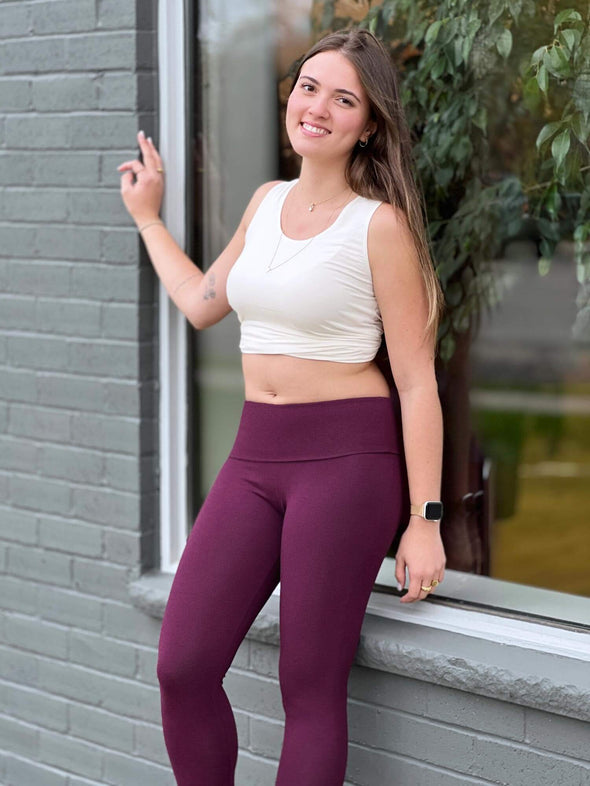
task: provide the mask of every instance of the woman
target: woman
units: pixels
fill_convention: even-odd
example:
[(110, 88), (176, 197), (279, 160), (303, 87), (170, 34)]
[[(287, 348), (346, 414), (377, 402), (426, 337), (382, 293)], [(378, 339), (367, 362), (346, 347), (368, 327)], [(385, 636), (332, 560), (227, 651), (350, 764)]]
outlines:
[[(284, 738), (276, 786), (342, 786), (347, 762), (347, 682), (371, 588), (399, 524), (403, 507), (404, 446), (412, 514), (396, 554), (396, 576), (401, 590), (409, 572), (409, 588), (401, 603), (423, 599), (444, 577), (445, 555), (439, 531), (442, 419), (434, 370), (436, 328), (441, 309), (441, 293), (427, 249), (418, 193), (411, 177), (409, 136), (401, 108), (394, 69), (384, 48), (367, 30), (330, 34), (309, 50), (296, 74), (285, 117), (290, 142), (303, 161), (299, 179), (266, 183), (256, 190), (230, 243), (204, 275), (179, 248), (158, 218), (163, 188), (163, 163), (151, 140), (138, 135), (144, 162), (130, 161), (120, 165), (122, 198), (140, 231), (156, 271), (177, 306), (197, 330), (217, 323), (234, 308), (240, 320), (245, 399), (234, 445), (199, 512), (177, 570), (162, 626), (158, 665), (165, 739), (178, 786), (230, 786), (234, 781), (238, 743), (233, 713), (221, 683), (245, 634), (280, 579), (280, 685), (285, 715)], [(396, 423), (390, 386), (374, 361), (384, 332), (401, 409), (401, 424)]]

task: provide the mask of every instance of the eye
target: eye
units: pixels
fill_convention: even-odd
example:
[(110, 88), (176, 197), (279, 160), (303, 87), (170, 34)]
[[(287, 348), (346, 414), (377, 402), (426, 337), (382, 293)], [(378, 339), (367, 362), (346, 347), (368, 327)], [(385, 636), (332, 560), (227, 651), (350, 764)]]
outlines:
[(340, 96), (339, 99), (340, 100), (346, 104), (350, 106), (354, 106), (354, 102), (349, 99), (343, 96)]
[(313, 85), (309, 83), (301, 83), (301, 87), (304, 91), (305, 92), (310, 92), (306, 89), (310, 87), (310, 91), (314, 89), (314, 85)]

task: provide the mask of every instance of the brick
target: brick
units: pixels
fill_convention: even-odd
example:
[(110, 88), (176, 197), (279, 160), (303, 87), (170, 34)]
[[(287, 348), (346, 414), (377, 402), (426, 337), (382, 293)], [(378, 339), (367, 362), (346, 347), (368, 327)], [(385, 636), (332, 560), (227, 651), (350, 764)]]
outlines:
[(124, 228), (115, 228), (101, 232), (102, 244), (102, 259), (106, 262), (137, 264), (139, 253), (139, 239), (138, 234), (135, 228), (126, 227)]
[(72, 554), (93, 557), (100, 557), (102, 552), (102, 533), (100, 527), (77, 522), (44, 516), (39, 520), (39, 543), (42, 547)]
[(17, 404), (11, 404), (9, 417), (8, 432), (14, 436), (30, 438), (36, 440), (46, 440), (58, 442), (68, 442), (70, 435), (70, 416), (65, 413), (42, 407)]
[(104, 562), (95, 560), (86, 560), (77, 556), (73, 564), (73, 586), (82, 593), (126, 601), (128, 599), (128, 569), (123, 566), (109, 565)]
[[(93, 262), (100, 259), (100, 232), (97, 228), (91, 227), (61, 225), (63, 226), (39, 226), (37, 230), (36, 254), (46, 259), (71, 260), (79, 264), (85, 260)], [(76, 303), (77, 307), (83, 305)]]
[(70, 70), (81, 71), (134, 70), (138, 67), (136, 51), (136, 35), (134, 31), (129, 32), (101, 34), (94, 32), (88, 35), (80, 35), (66, 40), (67, 63)]
[[(130, 113), (98, 112), (97, 114), (82, 116), (75, 115), (70, 118), (70, 144), (73, 149), (88, 149), (97, 150), (128, 146), (135, 138), (137, 130), (137, 121), (135, 115)], [(122, 207), (118, 188), (115, 194)], [(108, 220), (106, 223), (127, 223)], [(78, 217), (78, 213), (72, 212), (72, 217)], [(111, 218), (112, 214), (106, 214)]]
[(85, 596), (73, 591), (63, 590), (46, 586), (42, 588), (38, 598), (38, 605), (40, 617), (57, 622), (92, 631), (100, 631), (102, 626), (102, 604), (100, 600), (92, 597)]
[(115, 750), (129, 753), (133, 753), (133, 723), (129, 720), (110, 713), (80, 705), (72, 704), (70, 710), (70, 732), (72, 736), (84, 739), (110, 750)]
[(537, 786), (553, 786), (557, 783), (564, 783), (580, 786), (588, 782), (590, 775), (590, 768), (586, 765), (575, 763), (566, 759), (529, 749), (515, 742), (475, 737), (472, 757), (469, 763), (469, 774), (486, 778), (507, 786), (518, 786), (533, 783)]
[[(144, 73), (137, 74), (137, 87), (138, 91), (137, 100), (137, 109), (146, 112), (153, 112), (157, 108), (158, 96), (158, 82), (156, 72)], [(154, 140), (158, 146), (157, 130), (153, 135)]]
[(30, 687), (38, 685), (39, 656), (29, 653), (0, 646), (0, 677), (8, 681), (13, 682), (20, 683)]
[(98, 748), (85, 742), (44, 730), (40, 733), (39, 742), (39, 757), (41, 761), (68, 771), (93, 777), (100, 778), (102, 770), (103, 752)]
[(26, 402), (31, 403), (37, 400), (37, 384), (35, 372), (4, 367), (0, 369), (0, 399), (7, 401)]
[(142, 758), (159, 763), (165, 766), (169, 766), (169, 759), (165, 744), (161, 725), (154, 725), (135, 722), (135, 753)]
[(27, 580), (26, 581), (4, 575), (0, 575), (0, 608), (8, 609), (25, 613), (36, 614), (38, 607), (38, 598), (39, 586)]
[[(3, 112), (20, 112), (25, 111), (31, 108), (31, 79), (23, 78), (4, 79), (0, 78), (0, 104)], [(0, 29), (3, 23), (0, 20)], [(4, 154), (1, 159), (4, 161)]]
[(5, 779), (6, 786), (68, 786), (66, 775), (42, 764), (38, 762), (32, 762), (9, 755), (6, 755), (7, 761)]
[[(27, 159), (33, 163), (33, 183), (45, 186), (61, 186), (72, 187), (86, 185), (96, 186), (99, 181), (99, 172), (100, 156), (95, 152), (78, 152), (69, 149), (67, 153), (61, 152), (44, 151), (40, 152), (27, 152)], [(39, 253), (43, 257), (43, 248)]]
[(560, 755), (570, 756), (579, 759), (590, 760), (590, 752), (588, 744), (590, 737), (590, 723), (572, 718), (568, 718), (530, 708), (524, 710), (526, 717), (526, 729), (525, 742), (535, 747), (554, 752)]
[(112, 455), (105, 457), (105, 479), (106, 485), (110, 488), (131, 492), (139, 493), (141, 489), (140, 484), (140, 475), (147, 471), (152, 478), (154, 473), (152, 463), (154, 462), (142, 460), (139, 464), (135, 457), (129, 457)]
[(137, 269), (129, 267), (118, 268), (108, 265), (96, 265), (91, 268), (87, 266), (73, 267), (71, 280), (72, 296), (97, 300), (136, 303), (139, 295), (139, 289), (140, 277)]
[(36, 310), (36, 326), (39, 331), (82, 337), (98, 337), (100, 333), (100, 305), (93, 303), (43, 299), (38, 299)]
[(5, 221), (28, 221), (32, 215), (39, 216), (39, 220), (45, 222), (52, 222), (65, 220), (68, 215), (68, 193), (62, 190), (36, 187), (32, 188), (7, 187), (0, 195), (0, 207)]
[(70, 637), (70, 660), (80, 665), (125, 677), (133, 677), (136, 669), (136, 651), (133, 646), (109, 638), (105, 636), (77, 630), (72, 630)]
[(10, 546), (8, 554), (8, 568), (11, 575), (18, 577), (31, 579), (45, 583), (67, 586), (71, 583), (71, 559), (67, 556), (27, 546)]
[(137, 345), (132, 342), (82, 341), (82, 340), (70, 343), (69, 368), (77, 372), (105, 376), (124, 378), (137, 378), (138, 350)]
[(8, 272), (8, 291), (16, 293), (51, 296), (56, 295), (68, 296), (71, 265), (37, 262), (18, 262), (10, 265)]
[(129, 681), (111, 677), (111, 681), (106, 687), (103, 704), (104, 709), (132, 718), (148, 721), (155, 723), (159, 721), (161, 717), (160, 692), (158, 688), (153, 688), (143, 683)]
[(35, 110), (42, 112), (48, 112), (94, 110), (98, 109), (98, 90), (95, 82), (90, 75), (59, 76), (50, 75), (35, 79), (32, 84), (32, 100)]
[(19, 297), (12, 295), (0, 295), (0, 328), (9, 328), (13, 330), (24, 329), (34, 327), (35, 319), (35, 299), (26, 297)]
[(98, 0), (98, 12), (97, 27), (104, 29), (119, 29), (123, 28), (136, 29), (135, 7), (132, 3), (122, 7), (120, 3), (115, 0)]
[(66, 447), (48, 445), (39, 447), (38, 467), (42, 475), (52, 478), (60, 478), (74, 482), (100, 484), (103, 476), (104, 459), (101, 454), (93, 451), (83, 450), (69, 446)]
[(106, 602), (104, 610), (104, 630), (105, 634), (114, 638), (154, 647), (158, 644), (161, 622), (150, 617), (130, 606), (116, 603)]
[(125, 381), (107, 381), (105, 385), (105, 411), (121, 415), (136, 416), (141, 412), (145, 416), (155, 416), (155, 398), (152, 386)]
[(249, 726), (249, 738), (248, 747), (253, 753), (270, 757), (276, 756), (277, 752), (281, 750), (284, 733), (284, 723), (279, 721), (274, 721), (266, 718), (251, 716)]
[(68, 706), (67, 702), (31, 688), (0, 682), (0, 705), (5, 713), (21, 720), (58, 731), (66, 731), (68, 727)]
[(251, 674), (239, 673), (231, 669), (227, 673), (223, 683), (233, 707), (280, 720), (284, 720), (284, 710), (282, 706), (279, 686), (277, 681)]
[(72, 442), (84, 446), (135, 455), (139, 452), (139, 434), (140, 424), (137, 419), (118, 417), (111, 415), (105, 416), (82, 413), (72, 416)]
[(16, 74), (21, 73), (25, 74), (65, 70), (67, 62), (65, 42), (63, 38), (32, 38), (28, 39), (10, 40), (1, 45), (0, 61), (2, 61), (4, 75)]
[[(96, 81), (98, 89), (98, 104), (100, 109), (105, 110), (127, 110), (135, 108), (137, 104), (137, 98), (138, 84), (137, 75), (130, 73), (106, 73), (99, 76)], [(1, 96), (2, 84), (0, 81), (0, 94)]]
[(37, 541), (37, 523), (36, 514), (0, 506), (0, 538), (4, 540), (25, 544), (35, 544)]
[(28, 4), (20, 3), (3, 3), (0, 7), (0, 27), (3, 39), (28, 35), (31, 30), (31, 9)]
[[(28, 265), (29, 258), (36, 255), (36, 228), (30, 225), (21, 225), (11, 224), (0, 228), (0, 256), (9, 257), (28, 261), (17, 263)], [(5, 160), (0, 156), (0, 183), (5, 179), (20, 184), (28, 179), (28, 164), (21, 165), (18, 161), (12, 160), (6, 170), (2, 169)], [(6, 292), (12, 282), (10, 279), (3, 288)]]
[(25, 367), (31, 367), (37, 369), (62, 369), (67, 367), (68, 359), (68, 343), (66, 339), (35, 336), (8, 336), (8, 351), (11, 362), (14, 366)]
[(21, 649), (62, 659), (67, 658), (67, 628), (41, 620), (22, 615), (6, 614), (4, 619), (5, 639), (7, 643)]
[[(46, 373), (39, 373), (38, 380), (39, 403), (49, 406), (91, 411), (102, 410), (105, 395), (104, 386), (94, 380), (89, 380), (74, 376)], [(69, 441), (69, 434), (67, 439), (57, 441)], [(61, 415), (67, 418), (69, 423), (69, 416)]]
[(113, 491), (107, 488), (101, 489), (77, 487), (72, 490), (72, 511), (74, 515), (86, 521), (117, 526), (123, 529), (137, 529), (140, 521), (139, 506), (139, 499), (136, 495)]
[(67, 514), (70, 508), (70, 489), (66, 483), (49, 481), (37, 476), (25, 476), (13, 474), (10, 480), (10, 490), (11, 500), (16, 506), (40, 512)]
[(35, 755), (38, 749), (38, 743), (39, 733), (36, 727), (30, 725), (6, 716), (0, 716), (0, 737), (3, 747), (16, 754), (29, 757)]
[(157, 765), (148, 763), (139, 758), (127, 756), (120, 754), (112, 754), (105, 757), (104, 783), (114, 786), (136, 786), (140, 783), (144, 786), (174, 786), (175, 781), (169, 767), (161, 767)]
[(70, 220), (74, 223), (93, 225), (122, 226), (128, 225), (129, 217), (125, 210), (118, 190), (112, 189), (70, 189), (68, 196), (69, 203), (68, 208)]
[(104, 542), (104, 556), (106, 560), (120, 564), (129, 565), (134, 565), (139, 564), (140, 558), (140, 536), (138, 532), (125, 532), (104, 528), (103, 536)]
[(5, 128), (6, 146), (17, 150), (21, 148), (45, 150), (65, 148), (69, 146), (70, 135), (70, 120), (65, 116), (49, 116), (45, 115), (31, 115), (7, 116), (5, 122)]
[(145, 648), (141, 647), (137, 649), (137, 677), (142, 681), (154, 686), (158, 687), (157, 672), (157, 667), (158, 651), (154, 648)]
[[(276, 782), (277, 768), (277, 762), (267, 759), (258, 758), (244, 751), (240, 750), (236, 770), (236, 782), (243, 786), (271, 786)], [(387, 783), (394, 784), (393, 779)], [(378, 783), (385, 783), (383, 780)]]
[(96, 23), (96, 16), (94, 6), (94, 0), (52, 0), (48, 2), (35, 3), (31, 7), (33, 33), (40, 34), (63, 33), (72, 33), (83, 31), (94, 30)]
[(39, 659), (38, 668), (38, 676), (39, 682), (45, 690), (62, 697), (95, 706), (102, 705), (104, 695), (108, 684), (113, 682), (114, 678), (70, 663), (49, 659)]
[[(36, 463), (37, 447), (32, 443), (25, 442), (7, 437), (0, 437), (0, 469), (9, 470), (25, 473), (33, 473)], [(3, 423), (1, 430), (5, 431), (7, 427), (7, 423)], [(4, 409), (8, 409), (5, 404)]]

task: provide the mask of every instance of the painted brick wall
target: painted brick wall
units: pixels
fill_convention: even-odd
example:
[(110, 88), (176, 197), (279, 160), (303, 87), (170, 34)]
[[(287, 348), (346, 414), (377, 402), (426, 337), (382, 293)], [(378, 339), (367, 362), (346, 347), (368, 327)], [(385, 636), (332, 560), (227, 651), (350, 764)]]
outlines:
[(135, 133), (139, 127), (153, 134), (157, 109), (155, 7), (151, 0), (4, 0), (0, 5), (0, 607), (0, 781), (8, 786), (75, 786), (99, 784), (162, 786), (172, 783), (161, 737), (154, 655), (160, 624), (131, 607), (126, 583), (155, 561), (156, 461), (157, 440), (155, 375), (157, 356), (154, 276), (120, 200), (117, 163), (135, 155)]

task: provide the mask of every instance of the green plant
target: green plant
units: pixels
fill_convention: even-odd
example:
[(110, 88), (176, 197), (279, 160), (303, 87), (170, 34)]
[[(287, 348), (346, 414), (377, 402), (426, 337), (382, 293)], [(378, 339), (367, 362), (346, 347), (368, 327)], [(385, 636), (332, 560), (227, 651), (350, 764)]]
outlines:
[(493, 263), (507, 241), (526, 235), (536, 240), (539, 252), (539, 274), (547, 274), (558, 241), (573, 239), (578, 283), (578, 313), (571, 333), (576, 341), (590, 341), (590, 153), (590, 10), (586, 1), (566, 0), (568, 7), (558, 10), (559, 2), (524, 0), (383, 0), (379, 3), (338, 0), (315, 0), (313, 17), (316, 35), (357, 24), (370, 29), (386, 43), (400, 69), (403, 101), (414, 138), (415, 170), (425, 196), (426, 215), (436, 268), (445, 292), (448, 309), (439, 329), (440, 355), (446, 361), (453, 355), (457, 334), (465, 332), (484, 306), (491, 307), (501, 298)]

